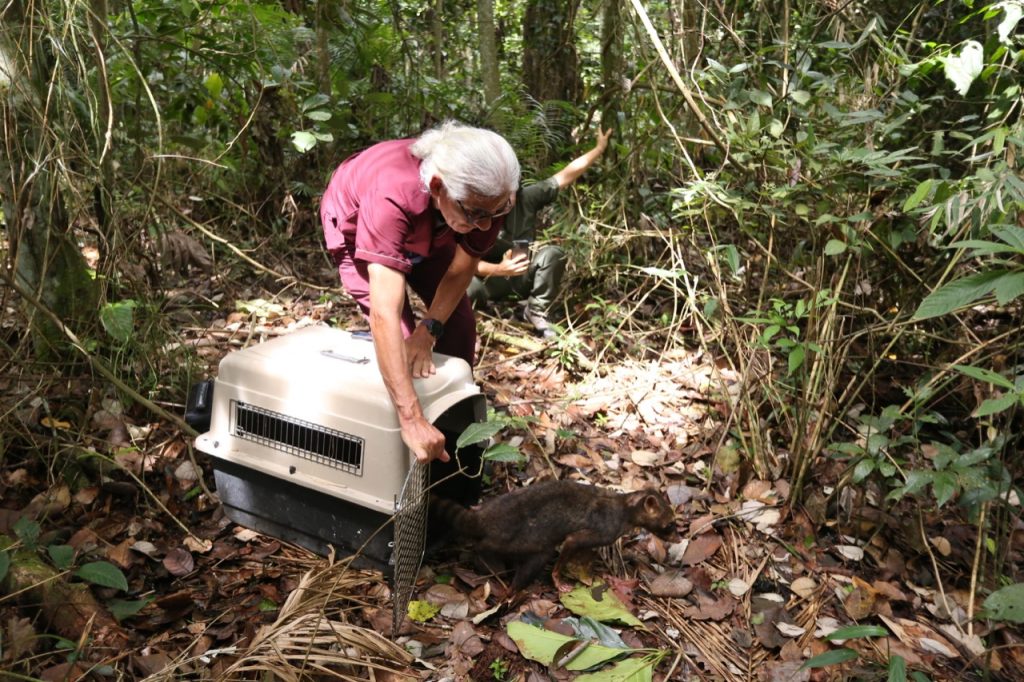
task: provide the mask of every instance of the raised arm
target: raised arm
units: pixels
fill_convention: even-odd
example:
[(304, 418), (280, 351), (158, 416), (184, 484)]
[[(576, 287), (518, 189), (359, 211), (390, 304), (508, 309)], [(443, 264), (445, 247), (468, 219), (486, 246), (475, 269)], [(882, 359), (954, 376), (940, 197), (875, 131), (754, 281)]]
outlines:
[(558, 183), (559, 189), (563, 189), (577, 180), (604, 152), (608, 144), (608, 140), (612, 133), (612, 128), (602, 132), (599, 128), (597, 135), (597, 140), (594, 148), (573, 160), (553, 176)]

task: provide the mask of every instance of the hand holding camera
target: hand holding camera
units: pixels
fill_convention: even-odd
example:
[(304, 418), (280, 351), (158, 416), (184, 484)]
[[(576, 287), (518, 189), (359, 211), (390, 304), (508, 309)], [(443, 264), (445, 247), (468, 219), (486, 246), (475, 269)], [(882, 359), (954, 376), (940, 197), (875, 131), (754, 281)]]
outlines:
[(507, 277), (511, 277), (523, 275), (528, 271), (530, 262), (530, 240), (514, 240), (512, 248), (506, 252), (500, 265), (501, 275)]

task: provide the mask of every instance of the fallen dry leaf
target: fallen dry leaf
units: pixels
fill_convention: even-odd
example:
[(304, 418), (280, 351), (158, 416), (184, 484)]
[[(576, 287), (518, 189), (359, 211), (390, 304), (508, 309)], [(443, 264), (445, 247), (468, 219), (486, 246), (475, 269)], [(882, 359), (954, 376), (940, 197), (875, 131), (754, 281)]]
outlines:
[(630, 459), (633, 463), (643, 467), (647, 467), (654, 466), (660, 463), (662, 459), (662, 453), (646, 450), (634, 450), (630, 455)]
[(472, 658), (480, 654), (486, 647), (479, 635), (469, 622), (463, 620), (456, 624), (452, 631), (451, 638), (453, 644), (458, 648), (460, 652)]
[(701, 621), (707, 620), (720, 621), (732, 614), (736, 606), (736, 602), (731, 596), (723, 595), (719, 598), (701, 593), (698, 597), (698, 605), (687, 607), (682, 611), (685, 617)]
[(707, 560), (711, 557), (721, 548), (723, 541), (721, 537), (716, 533), (706, 533), (690, 540), (683, 555), (680, 560), (680, 563), (687, 566), (703, 562)]
[(675, 598), (679, 598), (684, 597), (692, 591), (693, 587), (693, 583), (679, 571), (674, 569), (671, 569), (659, 575), (650, 583), (649, 590), (652, 595), (660, 597)]
[(730, 593), (737, 597), (743, 596), (750, 589), (750, 585), (746, 582), (738, 578), (734, 578), (729, 581), (727, 586)]
[(783, 635), (787, 637), (798, 637), (802, 635), (806, 632), (805, 628), (799, 626), (791, 623), (781, 622), (777, 622), (775, 625), (776, 629)]
[(180, 577), (190, 574), (194, 568), (194, 560), (190, 552), (181, 546), (170, 551), (164, 558), (162, 564), (173, 576)]
[(790, 588), (793, 592), (802, 598), (807, 599), (814, 595), (817, 590), (818, 586), (815, 580), (809, 577), (803, 576), (796, 579), (791, 583)]

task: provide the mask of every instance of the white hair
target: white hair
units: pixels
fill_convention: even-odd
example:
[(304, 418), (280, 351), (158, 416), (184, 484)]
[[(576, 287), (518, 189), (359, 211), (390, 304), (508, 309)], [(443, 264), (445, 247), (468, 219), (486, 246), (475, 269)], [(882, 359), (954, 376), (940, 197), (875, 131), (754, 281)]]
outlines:
[(483, 197), (500, 197), (514, 192), (518, 189), (520, 177), (520, 166), (514, 151), (505, 139), (493, 131), (472, 127), (453, 121), (446, 122), (422, 134), (410, 148), (412, 154), (421, 160), (420, 176), (425, 186), (429, 187), (431, 178), (436, 176), (441, 179), (451, 197), (461, 201), (473, 193)]

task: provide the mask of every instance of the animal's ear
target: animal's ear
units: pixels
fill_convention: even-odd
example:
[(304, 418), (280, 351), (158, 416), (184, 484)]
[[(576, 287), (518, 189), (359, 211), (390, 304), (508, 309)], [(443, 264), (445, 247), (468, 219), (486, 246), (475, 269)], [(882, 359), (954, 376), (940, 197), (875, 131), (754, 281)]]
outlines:
[(659, 512), (663, 506), (659, 497), (654, 493), (648, 493), (644, 496), (643, 503), (645, 511), (653, 515)]

